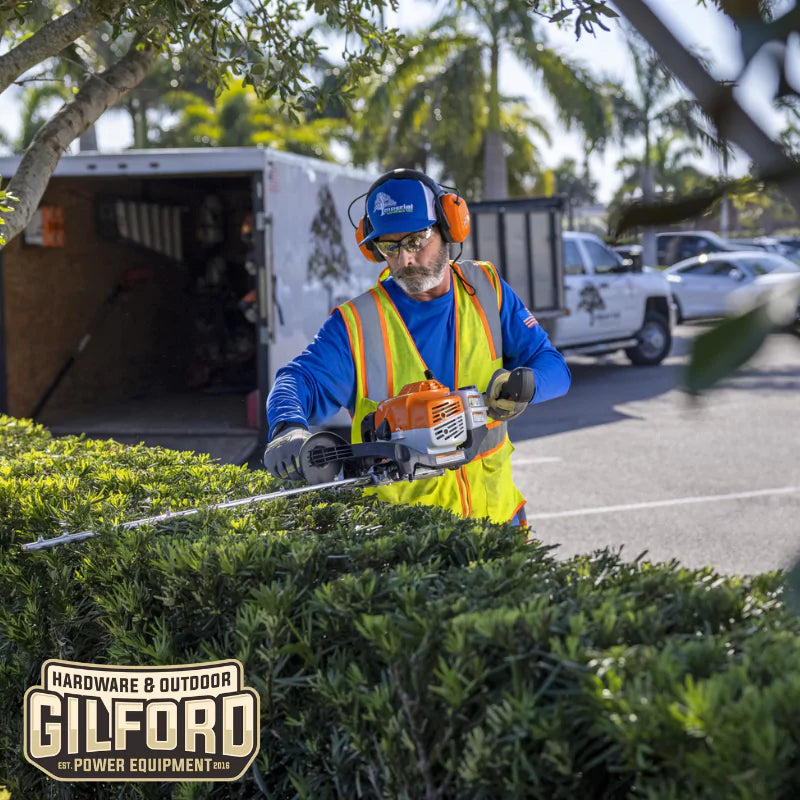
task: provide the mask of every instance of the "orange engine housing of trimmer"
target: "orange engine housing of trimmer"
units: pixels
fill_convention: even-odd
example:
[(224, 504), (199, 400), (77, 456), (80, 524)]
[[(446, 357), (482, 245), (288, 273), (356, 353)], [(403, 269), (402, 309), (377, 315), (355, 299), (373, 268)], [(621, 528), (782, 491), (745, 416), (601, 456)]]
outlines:
[[(380, 439), (394, 439), (406, 438), (413, 432), (427, 440), (426, 447), (452, 447), (461, 444), (466, 437), (467, 430), (464, 404), (461, 397), (436, 380), (430, 379), (404, 385), (399, 394), (380, 403), (375, 412), (374, 425)], [(423, 443), (419, 441), (415, 444), (419, 446)]]

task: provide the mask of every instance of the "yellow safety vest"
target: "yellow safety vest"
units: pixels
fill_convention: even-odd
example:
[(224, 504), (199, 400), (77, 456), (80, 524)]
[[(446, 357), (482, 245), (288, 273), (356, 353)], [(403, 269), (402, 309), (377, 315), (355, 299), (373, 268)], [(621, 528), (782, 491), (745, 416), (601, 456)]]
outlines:
[[(424, 379), (426, 366), (402, 318), (381, 282), (389, 273), (385, 269), (376, 285), (353, 300), (339, 307), (347, 328), (357, 381), (351, 437), (353, 442), (361, 442), (361, 420), (383, 400), (398, 394), (404, 385)], [(505, 423), (492, 422), (482, 452), (469, 463), (457, 469), (447, 470), (443, 476), (393, 484), (369, 490), (388, 502), (440, 506), (465, 517), (487, 517), (496, 522), (510, 521), (526, 500), (513, 484), (510, 458), (514, 448), (508, 438)], [(476, 385), (481, 392), (485, 391), (494, 372), (502, 366), (502, 332), (500, 320), (502, 296), (496, 268), (488, 262), (465, 261), (451, 266), (475, 289), (473, 294), (453, 275), (455, 302), (455, 388)]]

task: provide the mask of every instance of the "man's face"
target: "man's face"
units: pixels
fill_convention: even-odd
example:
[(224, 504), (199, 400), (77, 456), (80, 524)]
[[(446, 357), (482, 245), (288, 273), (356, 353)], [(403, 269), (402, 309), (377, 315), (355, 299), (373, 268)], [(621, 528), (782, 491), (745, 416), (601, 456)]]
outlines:
[[(431, 231), (430, 236), (419, 250), (413, 253), (401, 246), (395, 255), (385, 255), (391, 275), (407, 295), (413, 296), (429, 294), (444, 284), (449, 264), (449, 249), (435, 226)], [(408, 236), (425, 235), (421, 232), (420, 234), (409, 234), (405, 233), (389, 234), (381, 238), (381, 242), (401, 242)]]

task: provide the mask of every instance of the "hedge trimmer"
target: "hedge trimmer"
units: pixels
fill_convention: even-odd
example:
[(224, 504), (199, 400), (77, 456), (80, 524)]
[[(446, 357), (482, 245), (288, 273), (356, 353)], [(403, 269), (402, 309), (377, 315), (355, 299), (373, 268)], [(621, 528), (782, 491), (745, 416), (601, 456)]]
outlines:
[[(452, 391), (436, 380), (426, 371), (426, 380), (405, 385), (397, 396), (384, 400), (361, 423), (362, 442), (352, 444), (333, 432), (323, 430), (307, 438), (300, 452), (301, 471), (308, 485), (187, 509), (178, 510), (117, 524), (119, 529), (131, 529), (210, 511), (241, 507), (330, 488), (374, 486), (441, 476), (445, 470), (459, 468), (480, 454), (489, 431), (492, 412), (487, 404), (494, 382), (501, 375), (509, 375), (499, 394), (500, 398), (525, 405), (533, 398), (534, 388), (533, 372), (522, 366), (509, 373), (500, 370), (493, 377), (485, 394), (473, 386)], [(93, 529), (35, 540), (22, 545), (23, 550), (38, 550), (87, 539), (98, 535)]]

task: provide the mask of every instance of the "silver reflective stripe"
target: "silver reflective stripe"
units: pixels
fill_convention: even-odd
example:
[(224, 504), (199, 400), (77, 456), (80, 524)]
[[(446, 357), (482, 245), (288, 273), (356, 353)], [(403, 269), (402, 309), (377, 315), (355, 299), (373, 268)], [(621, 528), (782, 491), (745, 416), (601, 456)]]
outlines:
[(481, 450), (478, 455), (481, 456), (493, 450), (501, 445), (505, 438), (507, 433), (507, 423), (503, 422), (495, 427), (488, 430)]
[(378, 309), (371, 293), (366, 292), (355, 298), (352, 302), (360, 318), (363, 341), (364, 362), (364, 368), (366, 375), (366, 386), (368, 398), (374, 401), (380, 401), (388, 397), (389, 393), (387, 368), (382, 329)]
[(474, 287), (477, 298), (483, 310), (490, 329), (494, 351), (498, 358), (502, 358), (503, 349), (502, 342), (502, 332), (497, 291), (481, 267), (475, 261), (462, 261), (459, 265), (466, 280)]

